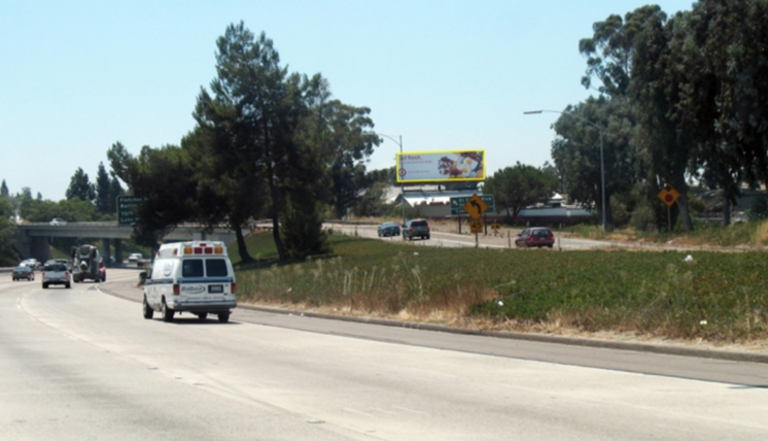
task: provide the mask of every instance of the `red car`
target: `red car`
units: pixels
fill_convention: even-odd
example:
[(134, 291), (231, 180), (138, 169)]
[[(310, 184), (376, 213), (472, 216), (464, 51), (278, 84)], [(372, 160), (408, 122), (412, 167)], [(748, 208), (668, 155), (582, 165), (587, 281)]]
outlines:
[(528, 247), (526, 248), (537, 247), (541, 248), (545, 246), (552, 248), (555, 242), (555, 238), (551, 230), (545, 227), (533, 227), (525, 229), (515, 240), (516, 247)]

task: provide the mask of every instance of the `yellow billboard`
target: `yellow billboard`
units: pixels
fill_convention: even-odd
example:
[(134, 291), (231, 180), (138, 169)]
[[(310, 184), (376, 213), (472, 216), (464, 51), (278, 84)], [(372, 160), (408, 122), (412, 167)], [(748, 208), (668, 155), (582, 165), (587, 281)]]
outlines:
[(406, 152), (397, 154), (397, 183), (412, 183), (443, 182), (447, 181), (454, 182), (485, 181), (485, 150), (462, 150), (456, 151)]

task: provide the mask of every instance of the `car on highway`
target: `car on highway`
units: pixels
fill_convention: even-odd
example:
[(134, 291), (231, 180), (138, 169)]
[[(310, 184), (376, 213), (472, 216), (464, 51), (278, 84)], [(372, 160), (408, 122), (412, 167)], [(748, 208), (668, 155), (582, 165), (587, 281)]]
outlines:
[(526, 229), (518, 235), (518, 236), (515, 240), (515, 245), (518, 247), (524, 247), (529, 248), (536, 247), (540, 248), (545, 246), (551, 248), (553, 247), (555, 241), (555, 237), (549, 228), (543, 227), (532, 227)]
[(42, 265), (41, 264), (37, 259), (33, 258), (28, 258), (30, 259), (26, 259), (21, 262), (20, 262), (19, 266), (26, 266), (34, 269), (38, 268)]
[(67, 221), (61, 218), (54, 218), (48, 223), (51, 225), (66, 225)]
[(12, 280), (15, 281), (19, 280), (24, 279), (28, 281), (35, 281), (35, 274), (34, 269), (28, 266), (18, 266), (13, 269), (12, 274)]
[(41, 270), (42, 280), (42, 286), (45, 290), (51, 285), (65, 285), (66, 288), (71, 288), (71, 277), (70, 272), (66, 265), (58, 263), (47, 265)]
[(133, 263), (135, 263), (142, 259), (143, 259), (143, 255), (140, 253), (131, 253), (128, 258), (128, 262)]
[(378, 237), (399, 236), (401, 235), (400, 226), (396, 222), (384, 222), (379, 225), (378, 230)]
[(426, 240), (430, 238), (430, 228), (429, 224), (427, 220), (422, 218), (408, 220), (403, 227), (403, 236), (409, 240), (413, 240), (414, 237), (419, 237)]

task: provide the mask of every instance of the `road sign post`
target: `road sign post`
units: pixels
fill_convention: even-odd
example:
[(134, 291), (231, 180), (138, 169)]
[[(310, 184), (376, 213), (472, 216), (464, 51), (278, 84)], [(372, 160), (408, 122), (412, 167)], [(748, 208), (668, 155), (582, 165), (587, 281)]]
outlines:
[[(463, 197), (451, 197), (450, 199), (451, 215), (468, 215), (470, 214), (464, 207), (470, 199), (472, 197), (461, 196)], [(495, 213), (495, 199), (493, 195), (480, 195), (482, 196), (472, 195), (479, 197), (487, 206), (486, 213)], [(473, 205), (469, 207), (472, 209)]]
[(471, 229), (471, 232), (475, 234), (475, 247), (479, 247), (479, 241), (478, 234), (483, 231), (483, 221), (479, 219), (489, 209), (489, 205), (479, 196), (474, 194), (470, 197), (469, 197), (462, 207), (466, 213), (470, 215), (473, 219), (470, 225)]
[(676, 201), (680, 197), (680, 193), (676, 190), (671, 185), (667, 184), (657, 195), (668, 207), (668, 234), (672, 233), (671, 232), (671, 207)]

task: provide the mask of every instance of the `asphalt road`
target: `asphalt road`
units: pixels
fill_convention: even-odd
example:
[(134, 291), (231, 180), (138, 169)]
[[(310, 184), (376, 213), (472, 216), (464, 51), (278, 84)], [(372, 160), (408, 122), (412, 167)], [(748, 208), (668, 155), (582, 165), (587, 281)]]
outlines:
[(111, 270), (109, 281), (100, 287), (92, 283), (75, 284), (70, 291), (63, 288), (40, 289), (40, 283), (0, 280), (0, 412), (0, 439), (5, 440), (183, 440), (513, 440), (659, 440), (763, 440), (768, 432), (768, 372), (767, 365), (528, 342), (342, 322), (238, 308), (227, 325), (183, 315), (173, 323), (141, 319), (136, 270)]
[[(499, 236), (479, 234), (476, 241), (474, 234), (461, 234), (444, 232), (432, 229), (430, 240), (415, 239), (411, 241), (403, 240), (402, 236), (393, 236), (380, 238), (384, 240), (407, 242), (414, 245), (445, 247), (472, 247), (477, 246), (483, 248), (506, 248), (515, 247), (514, 241), (515, 237), (507, 237), (506, 233)], [(556, 242), (552, 249), (588, 249), (607, 248), (620, 246), (612, 242), (573, 238), (561, 238), (555, 232)], [(371, 238), (378, 238), (376, 225), (327, 224), (326, 228), (332, 228), (345, 234), (356, 235)]]

